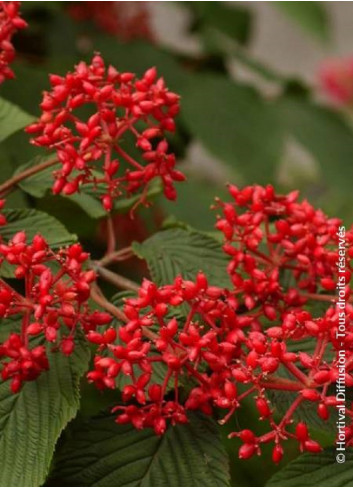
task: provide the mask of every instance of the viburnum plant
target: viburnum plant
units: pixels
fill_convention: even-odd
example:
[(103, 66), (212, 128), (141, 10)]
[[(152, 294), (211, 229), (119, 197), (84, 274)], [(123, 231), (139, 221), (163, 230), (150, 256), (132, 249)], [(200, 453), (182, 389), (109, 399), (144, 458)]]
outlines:
[[(260, 432), (245, 423), (229, 431), (228, 438), (240, 438), (238, 457), (244, 460), (261, 453), (264, 445), (271, 446), (273, 463), (280, 463), (288, 442), (295, 441), (300, 451), (316, 453), (323, 449), (309, 424), (303, 406), (315, 411), (315, 417), (328, 425), (337, 415), (336, 383), (339, 377), (339, 352), (345, 349), (347, 361), (344, 381), (347, 387), (353, 387), (353, 316), (351, 280), (353, 251), (353, 227), (345, 232), (345, 303), (346, 333), (343, 338), (338, 335), (342, 310), (336, 306), (336, 286), (338, 279), (339, 243), (345, 229), (340, 219), (328, 217), (305, 200), (300, 199), (297, 190), (283, 195), (276, 192), (272, 185), (238, 187), (229, 184), (229, 201), (215, 200), (213, 208), (218, 239), (210, 238), (217, 247), (227, 285), (213, 280), (206, 270), (185, 267), (168, 282), (161, 282), (146, 256), (152, 274), (138, 285), (112, 270), (114, 264), (130, 259), (138, 247), (117, 248), (112, 225), (114, 206), (120, 200), (136, 196), (134, 206), (127, 211), (134, 213), (138, 205), (149, 205), (148, 192), (151, 182), (161, 180), (165, 198), (177, 199), (174, 183), (186, 179), (176, 167), (176, 157), (169, 149), (166, 135), (176, 129), (175, 119), (179, 110), (179, 96), (169, 90), (153, 66), (140, 77), (106, 64), (99, 53), (88, 63), (81, 61), (70, 73), (49, 75), (51, 90), (44, 92), (39, 119), (24, 129), (32, 136), (31, 143), (50, 150), (50, 157), (19, 172), (0, 185), (1, 232), (0, 255), (0, 315), (2, 326), (10, 331), (0, 346), (0, 374), (8, 393), (19, 396), (25, 388), (50, 372), (58, 356), (72, 357), (78, 345), (90, 345), (93, 357), (90, 367), (86, 368), (86, 381), (101, 390), (115, 391), (117, 399), (109, 409), (114, 415), (110, 426), (130, 424), (137, 430), (152, 429), (157, 437), (167, 436), (170, 426), (192, 424), (194, 411), (216, 420), (221, 425), (231, 424), (239, 410), (255, 409), (264, 427)], [(94, 261), (77, 241), (63, 246), (52, 244), (46, 233), (20, 224), (6, 208), (6, 196), (22, 183), (51, 169), (52, 194), (83, 195), (87, 186), (101, 199), (108, 225), (106, 254)], [(12, 76), (8, 63), (12, 60), (11, 34), (27, 24), (18, 15), (18, 2), (1, 2), (1, 81)], [(102, 281), (106, 281), (129, 293), (122, 301), (110, 300), (103, 293)], [(346, 443), (353, 446), (353, 408), (347, 404)], [(286, 409), (280, 410), (277, 404), (279, 394), (287, 399)], [(133, 139), (134, 152), (130, 151), (127, 135)], [(183, 230), (186, 236), (205, 234)], [(66, 378), (58, 377), (57, 382), (65, 384)]]

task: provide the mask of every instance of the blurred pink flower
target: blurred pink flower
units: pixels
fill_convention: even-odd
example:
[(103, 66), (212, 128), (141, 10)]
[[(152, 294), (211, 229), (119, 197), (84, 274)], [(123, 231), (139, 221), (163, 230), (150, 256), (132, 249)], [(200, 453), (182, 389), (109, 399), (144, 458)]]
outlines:
[(331, 59), (324, 61), (319, 70), (319, 80), (321, 89), (332, 102), (341, 105), (349, 105), (353, 104), (353, 56), (350, 57)]

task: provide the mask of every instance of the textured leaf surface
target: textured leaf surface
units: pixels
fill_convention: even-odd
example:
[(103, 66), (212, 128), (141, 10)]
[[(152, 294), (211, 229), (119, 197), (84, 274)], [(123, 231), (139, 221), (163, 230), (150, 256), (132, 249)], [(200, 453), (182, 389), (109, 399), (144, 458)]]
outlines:
[(74, 355), (68, 358), (64, 357), (60, 354), (50, 354), (49, 359), (51, 366), (50, 370), (42, 375), (35, 381), (27, 382), (19, 393), (15, 395), (10, 392), (9, 382), (0, 383), (0, 458), (1, 462), (0, 479), (0, 487), (39, 486), (43, 484), (48, 472), (57, 439), (65, 426), (75, 415), (79, 407), (79, 379), (86, 369), (88, 361), (88, 352), (83, 346), (77, 345)]
[(338, 464), (336, 460), (336, 453), (335, 448), (325, 449), (321, 454), (303, 454), (273, 476), (268, 483), (267, 486), (301, 487), (310, 485), (316, 487), (352, 487), (353, 483), (353, 450), (349, 449), (346, 453), (346, 461), (342, 464)]
[(210, 284), (222, 287), (225, 287), (230, 285), (228, 276), (226, 272), (227, 262), (227, 257), (222, 251), (220, 243), (213, 238), (199, 232), (176, 228), (160, 232), (154, 235), (143, 243), (134, 243), (133, 247), (136, 254), (147, 261), (152, 277), (159, 285), (171, 283), (179, 273), (186, 279), (194, 279), (197, 273), (201, 270), (206, 274), (209, 280)]
[(44, 212), (31, 209), (7, 209), (2, 213), (6, 216), (7, 224), (1, 228), (1, 235), (5, 241), (11, 239), (16, 232), (25, 231), (29, 241), (35, 236), (34, 235), (39, 233), (43, 235), (51, 247), (56, 248), (69, 244), (75, 241), (77, 237), (66, 230), (66, 229), (58, 220)]
[(34, 117), (24, 111), (16, 105), (0, 97), (0, 142), (4, 141), (8, 137), (32, 122)]
[(227, 457), (219, 438), (217, 425), (212, 419), (192, 414), (189, 424), (169, 428), (163, 437), (158, 437), (150, 430), (138, 431), (132, 427), (114, 424), (114, 417), (97, 418), (78, 427), (61, 447), (56, 457), (53, 478), (54, 483), (76, 486), (142, 486), (146, 487), (157, 486), (167, 487), (196, 486), (224, 486), (229, 484), (229, 470)]

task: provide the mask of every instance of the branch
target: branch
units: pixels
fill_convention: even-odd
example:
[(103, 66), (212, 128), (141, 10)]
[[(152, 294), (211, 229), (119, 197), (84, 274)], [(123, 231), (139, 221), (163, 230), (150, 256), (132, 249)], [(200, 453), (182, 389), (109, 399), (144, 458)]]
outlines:
[(113, 262), (123, 261), (128, 259), (135, 255), (131, 247), (130, 246), (120, 250), (112, 252), (107, 254), (101, 259), (96, 262), (98, 265), (104, 267), (108, 265)]
[[(329, 302), (333, 303), (337, 301), (338, 300), (338, 296), (326, 294), (319, 294), (303, 292), (301, 290), (300, 294), (307, 298), (312, 300)], [(346, 301), (348, 303), (353, 303), (353, 297), (349, 297)]]
[(58, 162), (56, 157), (46, 161), (33, 166), (27, 169), (20, 173), (15, 175), (0, 186), (0, 195), (5, 195), (13, 189), (18, 183), (27, 178), (43, 170), (52, 166)]
[(299, 391), (306, 387), (303, 383), (284, 378), (273, 376), (269, 376), (266, 381), (261, 381), (258, 386), (273, 390)]
[(91, 288), (91, 297), (93, 301), (103, 308), (109, 312), (118, 319), (126, 323), (128, 320), (123, 311), (122, 311), (117, 307), (106, 299), (101, 290), (95, 282)]
[(110, 213), (109, 215), (106, 222), (107, 222), (107, 232), (108, 236), (107, 251), (107, 255), (113, 253), (116, 247), (116, 242), (113, 219)]
[(120, 289), (125, 290), (130, 290), (134, 292), (138, 292), (139, 288), (138, 284), (130, 280), (129, 279), (109, 270), (103, 267), (97, 262), (95, 262), (94, 267), (98, 273), (101, 278), (109, 282), (114, 285)]
[(309, 386), (310, 384), (310, 379), (297, 367), (293, 364), (292, 363), (283, 361), (283, 364), (287, 369), (293, 375), (305, 386)]

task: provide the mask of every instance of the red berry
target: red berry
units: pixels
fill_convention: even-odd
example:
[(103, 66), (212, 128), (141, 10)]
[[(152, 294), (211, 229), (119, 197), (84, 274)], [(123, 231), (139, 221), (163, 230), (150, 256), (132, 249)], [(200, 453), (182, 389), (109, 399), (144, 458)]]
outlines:
[(297, 439), (302, 442), (306, 441), (308, 438), (308, 430), (306, 424), (302, 422), (299, 422), (296, 427), (296, 431), (295, 431)]
[(280, 444), (276, 444), (274, 447), (272, 454), (272, 459), (274, 463), (278, 464), (282, 460), (284, 451), (283, 452), (283, 448)]
[(307, 451), (314, 453), (318, 453), (322, 451), (322, 449), (319, 443), (313, 440), (309, 439), (304, 442), (304, 449)]
[(246, 443), (242, 445), (239, 450), (239, 458), (242, 459), (248, 459), (252, 457), (255, 453), (256, 451), (256, 447), (254, 444), (248, 443)]

